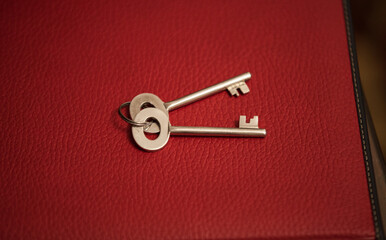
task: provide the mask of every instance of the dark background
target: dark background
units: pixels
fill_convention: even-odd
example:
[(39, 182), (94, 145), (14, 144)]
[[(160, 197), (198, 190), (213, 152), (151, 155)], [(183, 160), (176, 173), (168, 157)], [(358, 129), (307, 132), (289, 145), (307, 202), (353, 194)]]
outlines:
[(385, 157), (386, 151), (386, 1), (382, 0), (374, 1), (375, 0), (366, 1), (352, 0), (351, 3), (353, 23), (356, 41), (360, 75), (364, 93), (375, 129), (378, 136), (380, 146), (383, 153), (384, 159), (377, 158), (376, 151), (372, 150), (374, 169), (378, 193), (378, 197), (383, 223), (383, 228), (386, 229), (386, 194), (386, 175), (385, 177), (386, 167)]
[(371, 0), (367, 1), (355, 0), (351, 1), (353, 23), (354, 27), (361, 80), (364, 93), (379, 141), (383, 154), (385, 160), (386, 148), (386, 1), (382, 0)]

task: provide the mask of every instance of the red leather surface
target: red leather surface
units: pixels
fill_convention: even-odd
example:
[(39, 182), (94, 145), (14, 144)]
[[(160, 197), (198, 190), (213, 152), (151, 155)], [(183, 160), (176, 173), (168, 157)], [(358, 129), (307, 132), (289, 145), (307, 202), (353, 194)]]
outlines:
[[(0, 236), (5, 239), (78, 239), (236, 239), (275, 238), (374, 238), (374, 230), (365, 173), (341, 1), (63, 1), (6, 1), (1, 3), (0, 11), (1, 81), (1, 155)], [(152, 153), (143, 152), (134, 144), (128, 127), (118, 116), (117, 107), (142, 92), (155, 93), (166, 102), (248, 71), (252, 73), (249, 94), (236, 98), (225, 92), (169, 113), (173, 125), (234, 127), (239, 115), (259, 116), (259, 125), (269, 133), (265, 139), (232, 138), (172, 137), (164, 150)]]

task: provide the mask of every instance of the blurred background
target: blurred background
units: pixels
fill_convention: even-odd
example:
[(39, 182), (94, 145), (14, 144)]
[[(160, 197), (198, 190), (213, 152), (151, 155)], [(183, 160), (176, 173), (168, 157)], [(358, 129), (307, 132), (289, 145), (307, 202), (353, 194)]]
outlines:
[[(352, 19), (353, 21), (355, 38), (357, 47), (358, 61), (361, 81), (365, 97), (367, 101), (368, 109), (371, 116), (382, 153), (378, 155), (374, 148), (371, 149), (373, 158), (374, 169), (380, 209), (383, 222), (383, 229), (386, 230), (386, 194), (384, 194), (386, 191), (386, 164), (385, 160), (386, 150), (386, 0), (371, 0), (365, 1), (355, 0), (351, 0)], [(379, 156), (383, 154), (383, 161)]]
[(386, 1), (382, 0), (370, 0), (366, 1), (360, 0), (351, 0), (352, 17), (356, 41), (359, 66), (360, 73), (363, 90), (379, 141), (384, 158), (386, 160), (386, 72)]

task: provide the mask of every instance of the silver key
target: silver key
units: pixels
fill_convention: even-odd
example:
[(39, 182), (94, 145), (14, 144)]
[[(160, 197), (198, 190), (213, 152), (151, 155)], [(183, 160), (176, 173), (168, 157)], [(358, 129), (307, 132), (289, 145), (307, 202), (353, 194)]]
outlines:
[[(224, 90), (228, 90), (230, 94), (235, 96), (239, 96), (239, 91), (245, 94), (250, 91), (248, 87), (245, 82), (251, 78), (251, 74), (248, 72), (209, 87), (188, 95), (172, 101), (164, 103), (159, 97), (153, 94), (149, 93), (145, 93), (137, 95), (130, 103), (130, 114), (132, 119), (135, 119), (137, 115), (143, 108), (148, 107), (154, 107), (159, 109), (169, 116), (168, 112), (181, 107), (218, 93)], [(153, 124), (144, 131), (157, 134), (160, 130), (158, 124)]]
[(162, 110), (155, 108), (146, 108), (139, 112), (134, 120), (138, 122), (144, 122), (149, 119), (158, 122), (160, 129), (159, 136), (155, 140), (151, 140), (146, 137), (143, 127), (132, 127), (132, 131), (133, 137), (137, 144), (143, 149), (149, 151), (155, 151), (159, 150), (165, 146), (169, 139), (170, 135), (197, 136), (238, 137), (266, 137), (266, 129), (258, 129), (257, 124), (251, 123), (248, 124), (248, 128), (243, 128), (241, 124), (246, 124), (245, 120), (245, 116), (240, 116), (240, 127), (238, 128), (205, 127), (196, 127), (174, 126), (170, 125), (169, 118)]

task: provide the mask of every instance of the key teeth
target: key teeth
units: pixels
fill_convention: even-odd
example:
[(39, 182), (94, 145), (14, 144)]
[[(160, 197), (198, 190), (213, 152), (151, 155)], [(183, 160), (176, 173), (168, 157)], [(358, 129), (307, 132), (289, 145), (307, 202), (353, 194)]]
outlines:
[(249, 91), (250, 91), (248, 86), (244, 83), (244, 84), (239, 87), (240, 91), (244, 94), (249, 93)]
[(246, 121), (246, 117), (245, 115), (241, 115), (239, 119), (239, 128), (246, 128), (255, 129), (259, 129), (258, 126), (258, 116), (254, 116), (250, 121), (248, 124)]
[(227, 89), (231, 95), (238, 97), (240, 95), (238, 91), (239, 89), (241, 93), (246, 94), (250, 92), (249, 88), (245, 82), (241, 82), (243, 83), (238, 83), (227, 88)]
[(229, 87), (227, 88), (230, 94), (237, 97), (239, 96), (239, 94), (237, 90), (238, 89), (233, 87)]

